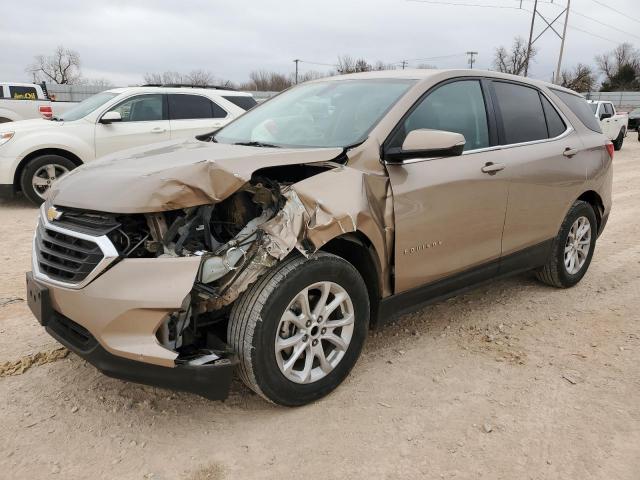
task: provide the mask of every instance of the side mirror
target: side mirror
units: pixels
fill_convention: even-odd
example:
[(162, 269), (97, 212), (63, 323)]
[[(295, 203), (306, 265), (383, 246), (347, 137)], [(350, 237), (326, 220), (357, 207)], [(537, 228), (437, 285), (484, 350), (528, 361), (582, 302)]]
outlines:
[(466, 141), (464, 136), (458, 133), (446, 131), (425, 129), (418, 129), (410, 132), (406, 137), (401, 148), (390, 148), (385, 153), (385, 160), (394, 162), (412, 158), (447, 157), (457, 156), (462, 155)]
[(120, 113), (116, 111), (110, 111), (108, 112), (107, 112), (100, 118), (99, 123), (106, 124), (110, 124), (114, 122), (121, 122), (122, 118)]
[(600, 120), (603, 120), (608, 119), (612, 117), (612, 114), (610, 113), (605, 113), (607, 112), (600, 114)]

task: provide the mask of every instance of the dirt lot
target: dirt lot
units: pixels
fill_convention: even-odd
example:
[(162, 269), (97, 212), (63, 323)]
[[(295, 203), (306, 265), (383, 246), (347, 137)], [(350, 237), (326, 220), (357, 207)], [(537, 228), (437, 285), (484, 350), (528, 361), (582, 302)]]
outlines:
[[(0, 478), (130, 479), (335, 478), (577, 479), (636, 480), (640, 477), (640, 245), (640, 143), (631, 135), (615, 160), (614, 208), (608, 227), (598, 243), (590, 271), (580, 285), (565, 292), (540, 285), (528, 275), (502, 281), (409, 315), (382, 331), (370, 334), (364, 355), (345, 384), (325, 400), (304, 408), (286, 409), (269, 405), (236, 382), (227, 402), (209, 402), (198, 397), (122, 382), (105, 377), (74, 355), (30, 368), (22, 374), (0, 376)], [(37, 211), (20, 199), (0, 203), (1, 234), (0, 239), (0, 365), (56, 348), (29, 313), (23, 297), (24, 271), (29, 268), (30, 242)]]

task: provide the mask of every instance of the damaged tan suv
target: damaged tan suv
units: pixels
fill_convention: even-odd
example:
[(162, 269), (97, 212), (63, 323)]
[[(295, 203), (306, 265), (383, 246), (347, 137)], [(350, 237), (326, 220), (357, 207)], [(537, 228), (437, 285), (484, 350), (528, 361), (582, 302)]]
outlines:
[(497, 277), (533, 270), (543, 282), (562, 289), (577, 284), (586, 272), (610, 211), (613, 146), (602, 133), (584, 98), (554, 85), (491, 72), (468, 71), (404, 70), (348, 75), (315, 81), (292, 88), (247, 113), (215, 133), (195, 139), (169, 142), (122, 152), (74, 170), (54, 186), (42, 210), (33, 245), (33, 271), (27, 274), (29, 306), (50, 335), (112, 377), (197, 393), (213, 400), (226, 398), (234, 368), (249, 387), (268, 400), (283, 405), (302, 405), (326, 395), (344, 380), (360, 355), (369, 327), (388, 321), (392, 316)]

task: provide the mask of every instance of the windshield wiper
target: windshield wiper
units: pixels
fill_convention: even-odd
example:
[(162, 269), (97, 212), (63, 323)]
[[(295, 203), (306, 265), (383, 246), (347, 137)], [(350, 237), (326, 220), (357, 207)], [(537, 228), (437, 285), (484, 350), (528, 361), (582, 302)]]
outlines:
[(251, 146), (255, 147), (276, 148), (281, 148), (280, 146), (272, 144), (256, 141), (250, 141), (248, 142), (237, 142), (232, 144), (234, 145)]

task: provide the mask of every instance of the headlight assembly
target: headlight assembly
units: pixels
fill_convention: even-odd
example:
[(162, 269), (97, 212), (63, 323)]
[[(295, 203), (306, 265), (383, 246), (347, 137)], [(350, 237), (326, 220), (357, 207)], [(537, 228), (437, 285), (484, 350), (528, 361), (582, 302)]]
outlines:
[(10, 131), (8, 132), (6, 132), (0, 133), (0, 146), (3, 145), (9, 141), (14, 136), (14, 132)]

